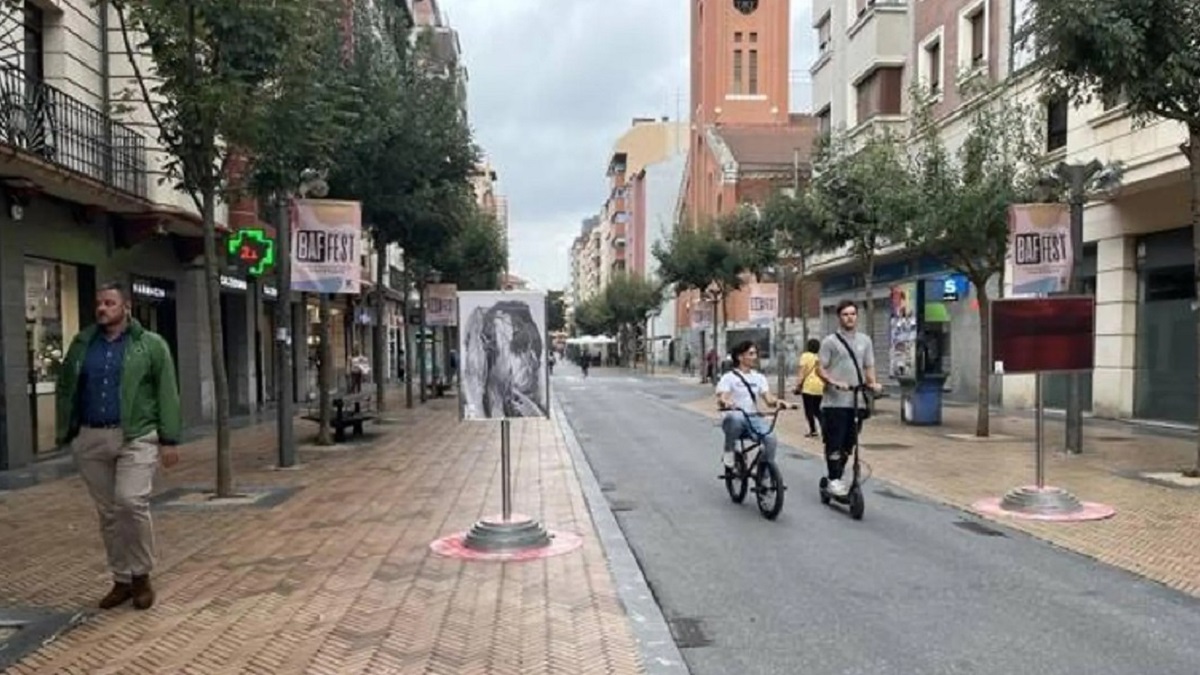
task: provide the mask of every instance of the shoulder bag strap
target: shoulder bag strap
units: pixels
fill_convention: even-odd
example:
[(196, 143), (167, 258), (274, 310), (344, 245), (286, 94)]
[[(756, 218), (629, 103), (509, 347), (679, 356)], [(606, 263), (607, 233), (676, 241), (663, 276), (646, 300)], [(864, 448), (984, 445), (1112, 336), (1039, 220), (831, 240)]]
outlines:
[(835, 337), (839, 340), (846, 350), (848, 355), (854, 366), (859, 379), (859, 384), (864, 385), (866, 384), (860, 367), (855, 354), (851, 346), (840, 333), (834, 333)]
[(757, 405), (757, 399), (753, 387), (751, 387), (747, 380), (735, 369), (730, 371), (740, 380), (746, 388), (753, 402)]

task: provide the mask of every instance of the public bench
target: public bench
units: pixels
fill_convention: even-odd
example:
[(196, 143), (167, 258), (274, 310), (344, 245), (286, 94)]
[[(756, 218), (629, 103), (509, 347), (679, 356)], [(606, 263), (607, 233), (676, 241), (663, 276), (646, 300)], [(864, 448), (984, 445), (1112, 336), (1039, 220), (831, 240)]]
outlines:
[[(331, 393), (331, 399), (332, 413), (330, 423), (333, 430), (335, 442), (341, 443), (347, 440), (346, 429), (352, 429), (355, 436), (363, 436), (364, 424), (377, 418), (374, 406), (374, 397), (366, 393)], [(313, 401), (303, 419), (320, 423), (319, 401)]]

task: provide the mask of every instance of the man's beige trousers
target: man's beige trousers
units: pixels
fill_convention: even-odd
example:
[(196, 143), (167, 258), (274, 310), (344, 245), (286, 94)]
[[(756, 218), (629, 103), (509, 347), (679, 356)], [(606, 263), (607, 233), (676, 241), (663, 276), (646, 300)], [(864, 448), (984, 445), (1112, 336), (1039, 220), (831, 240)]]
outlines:
[(71, 445), (80, 473), (96, 506), (109, 567), (116, 582), (129, 583), (132, 576), (149, 575), (154, 563), (154, 540), (149, 501), (159, 453), (157, 433), (126, 442), (121, 428), (111, 429), (83, 428)]

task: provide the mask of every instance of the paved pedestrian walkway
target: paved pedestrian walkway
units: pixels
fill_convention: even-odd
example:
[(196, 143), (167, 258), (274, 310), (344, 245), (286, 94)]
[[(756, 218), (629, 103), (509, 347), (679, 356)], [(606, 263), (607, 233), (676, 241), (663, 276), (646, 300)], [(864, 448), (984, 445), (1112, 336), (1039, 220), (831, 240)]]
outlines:
[[(1174, 474), (1195, 462), (1195, 441), (1187, 438), (1173, 438), (1121, 424), (1090, 420), (1085, 423), (1085, 452), (1074, 457), (1062, 453), (1064, 431), (1061, 419), (1046, 419), (1047, 484), (1066, 488), (1082, 500), (1113, 505), (1118, 513), (1110, 520), (1065, 524), (1046, 523), (1003, 517), (1002, 523), (1063, 547), (1139, 574), (1190, 594), (1200, 596), (1200, 486), (1178, 485), (1146, 478), (1145, 474)], [(990, 439), (974, 439), (975, 407), (945, 406), (942, 427), (912, 427), (900, 423), (896, 396), (878, 401), (878, 414), (865, 424), (862, 453), (874, 477), (886, 480), (910, 492), (969, 511), (973, 503), (984, 497), (1000, 497), (1012, 488), (1035, 483), (1034, 424), (1029, 415), (993, 414)], [(780, 441), (816, 458), (824, 455), (819, 440), (806, 438), (807, 426), (801, 410), (780, 417)], [(816, 503), (816, 486), (793, 486), (789, 506), (808, 495)], [(694, 411), (716, 417), (712, 399), (705, 398), (687, 405)], [(887, 500), (871, 496), (867, 510), (887, 509)]]
[[(459, 423), (453, 398), (408, 411), (393, 412), (388, 422), (368, 428), (372, 438), (330, 449), (300, 448), (300, 470), (273, 471), (274, 435), (270, 424), (233, 432), (238, 486), (297, 488), (290, 498), (272, 507), (155, 509), (160, 562), (154, 578), (159, 600), (154, 608), (141, 612), (126, 607), (96, 615), (11, 668), (12, 674), (53, 674), (408, 673), (451, 675), (474, 673), (642, 673), (637, 648), (594, 529), (568, 449), (555, 423), (544, 420), (513, 422), (515, 509), (539, 519), (549, 528), (583, 535), (583, 548), (566, 555), (525, 563), (464, 562), (431, 554), (429, 542), (500, 510), (498, 425)], [(92, 606), (109, 585), (93, 509), (78, 478), (69, 478), (0, 496), (4, 574), (0, 578), (0, 605), (74, 610)], [(157, 490), (212, 484), (211, 440), (184, 445), (181, 464), (163, 475)], [(297, 439), (311, 439), (314, 426), (298, 422)]]

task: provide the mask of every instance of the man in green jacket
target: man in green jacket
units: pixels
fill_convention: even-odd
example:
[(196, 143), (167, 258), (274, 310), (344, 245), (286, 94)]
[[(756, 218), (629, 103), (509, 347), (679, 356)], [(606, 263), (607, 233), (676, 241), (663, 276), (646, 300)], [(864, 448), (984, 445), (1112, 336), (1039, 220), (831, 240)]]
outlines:
[(136, 609), (149, 609), (156, 598), (148, 577), (154, 563), (154, 540), (149, 504), (153, 477), (159, 460), (168, 468), (179, 459), (173, 447), (179, 442), (181, 427), (180, 402), (173, 360), (165, 340), (131, 318), (129, 295), (121, 284), (112, 283), (101, 286), (96, 296), (96, 324), (80, 332), (71, 343), (57, 382), (57, 440), (60, 445), (69, 444), (83, 479), (95, 503), (114, 586), (98, 605), (105, 610), (132, 600)]

